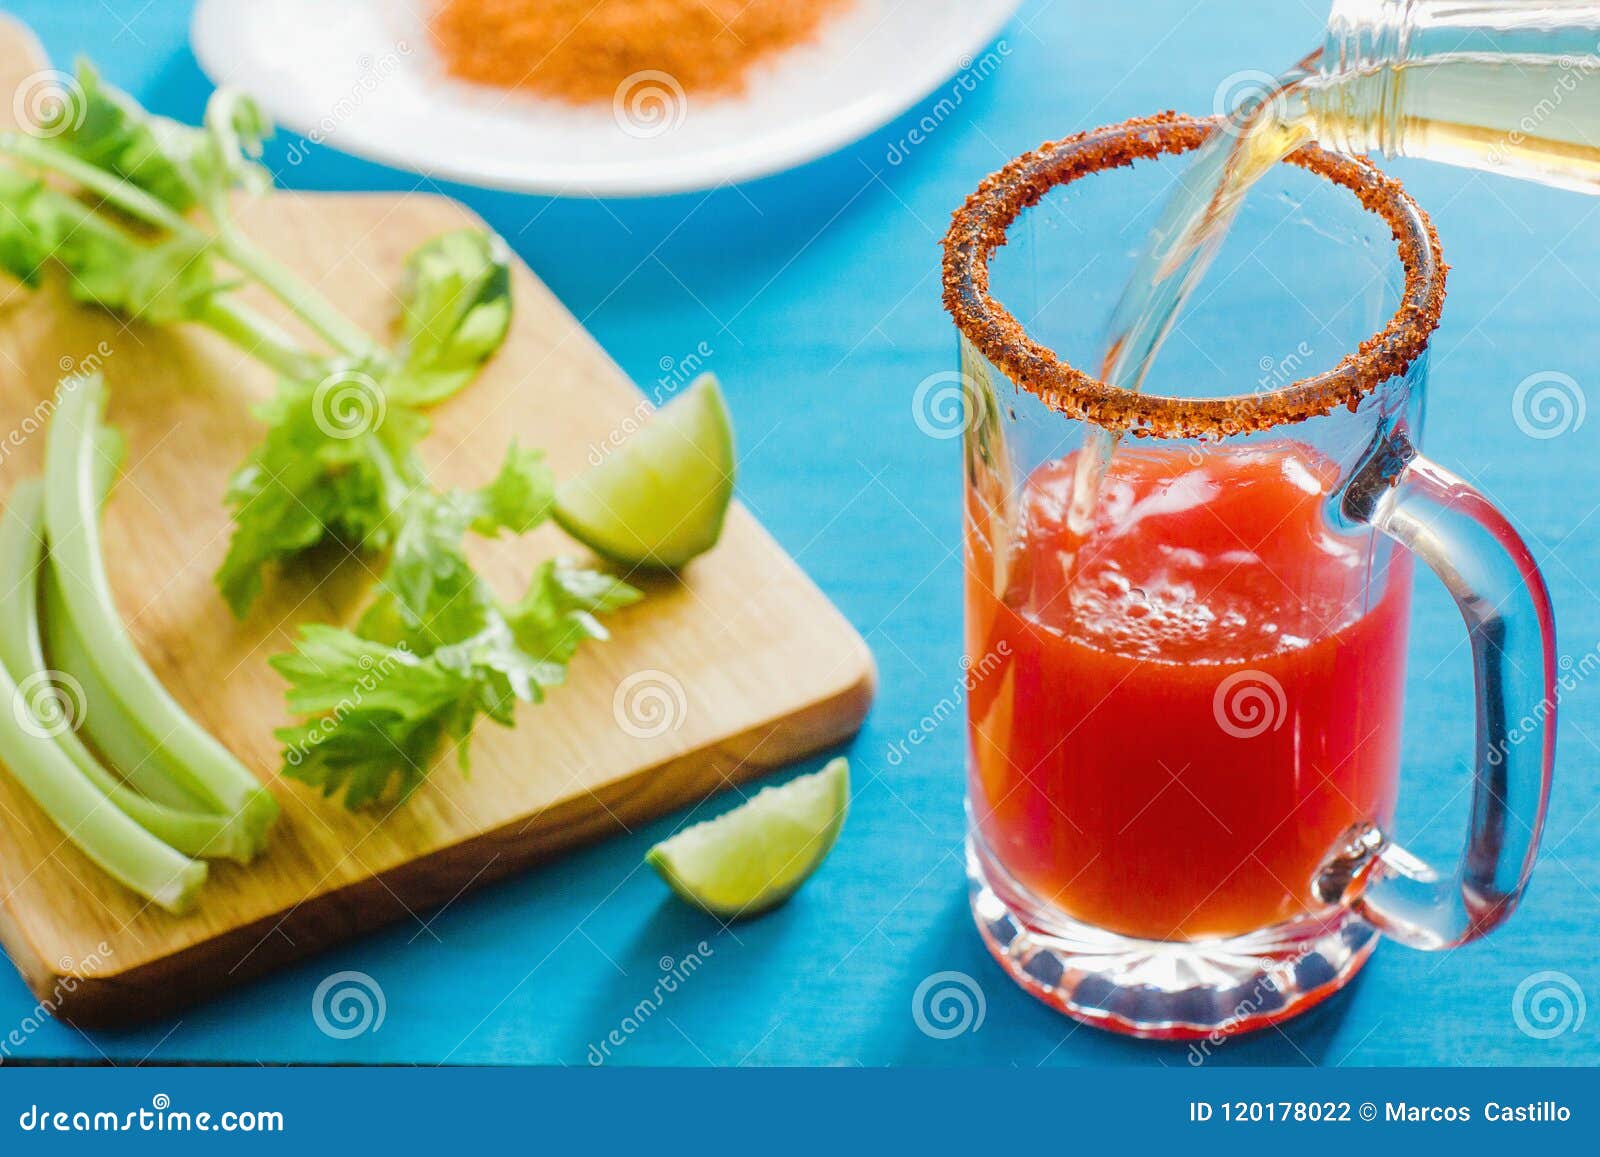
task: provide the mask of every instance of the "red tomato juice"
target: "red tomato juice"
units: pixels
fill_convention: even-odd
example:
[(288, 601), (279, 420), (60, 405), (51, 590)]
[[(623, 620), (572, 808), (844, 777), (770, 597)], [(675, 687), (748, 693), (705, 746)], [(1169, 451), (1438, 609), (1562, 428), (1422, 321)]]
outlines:
[(1311, 912), (1311, 878), (1347, 827), (1358, 821), (1389, 822), (1396, 792), (1411, 574), (1409, 556), (1368, 535), (1337, 532), (1324, 514), (1336, 472), (1306, 447), (1284, 443), (1252, 451), (1117, 450), (1089, 530), (1076, 535), (1067, 524), (1074, 458), (1046, 463), (1028, 479), (1007, 545), (974, 490), (967, 515), (967, 643), (976, 673), (969, 696), (970, 794), (976, 828), (989, 853), (1032, 898), (1096, 928), (1148, 940), (1187, 940), (1248, 933)]

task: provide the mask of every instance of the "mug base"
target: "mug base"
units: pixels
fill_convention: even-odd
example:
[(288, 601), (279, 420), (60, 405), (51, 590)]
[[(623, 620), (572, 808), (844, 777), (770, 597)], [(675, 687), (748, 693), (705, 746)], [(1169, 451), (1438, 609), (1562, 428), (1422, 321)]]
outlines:
[(1303, 1013), (1341, 989), (1360, 969), (1376, 947), (1377, 930), (1348, 912), (1294, 920), (1239, 937), (1189, 942), (1149, 941), (1122, 936), (1074, 920), (1031, 899), (989, 855), (980, 838), (969, 833), (967, 848), (970, 905), (982, 938), (999, 964), (1021, 987), (1051, 1007), (1091, 1026), (1139, 1038), (1173, 1040), (1219, 1039), (1260, 1029)]

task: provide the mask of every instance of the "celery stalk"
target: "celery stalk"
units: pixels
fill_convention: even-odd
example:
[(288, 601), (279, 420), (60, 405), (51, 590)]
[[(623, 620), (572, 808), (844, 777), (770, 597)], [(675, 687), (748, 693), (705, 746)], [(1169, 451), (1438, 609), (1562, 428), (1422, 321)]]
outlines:
[[(40, 480), (30, 479), (15, 484), (0, 526), (0, 647), (0, 663), (20, 685), (53, 672), (45, 660), (38, 627), (38, 575), (43, 555), (43, 492)], [(70, 727), (53, 738), (72, 762), (116, 807), (164, 842), (190, 857), (229, 858), (247, 864), (254, 851), (232, 816), (173, 808), (143, 796), (102, 766)], [(100, 712), (110, 697), (92, 692), (80, 683), (86, 705)], [(85, 718), (73, 721), (75, 726), (84, 726), (91, 712), (84, 711)]]
[[(176, 914), (188, 910), (207, 875), (207, 867), (164, 843), (112, 803), (103, 791), (72, 761), (38, 718), (6, 665), (0, 663), (0, 695), (10, 706), (0, 710), (0, 745), (10, 774), (76, 847), (106, 873), (141, 896)], [(28, 582), (27, 577), (7, 569), (0, 577), (0, 582), (9, 585)], [(17, 526), (8, 509), (6, 528)]]
[(301, 380), (320, 376), (315, 361), (295, 347), (292, 339), (275, 324), (246, 305), (227, 297), (218, 297), (210, 302), (197, 320), (245, 352), (284, 376)]
[[(300, 350), (282, 328), (247, 305), (228, 296), (220, 296), (208, 304), (196, 320), (280, 374), (297, 378), (320, 376), (316, 360)], [(59, 190), (45, 189), (37, 195), (51, 207), (51, 211), (69, 223), (73, 234), (85, 233), (101, 239), (110, 247), (141, 247), (146, 243), (118, 223)]]
[(0, 132), (0, 154), (7, 154), (37, 167), (54, 171), (68, 177), (125, 213), (152, 226), (198, 242), (208, 240), (203, 232), (170, 207), (131, 183), (67, 152), (50, 141), (17, 132)]
[(45, 648), (50, 665), (77, 680), (94, 709), (86, 715), (82, 729), (110, 766), (141, 794), (167, 806), (184, 811), (207, 811), (207, 803), (185, 787), (181, 771), (173, 767), (169, 754), (159, 745), (151, 746), (143, 731), (95, 671), (87, 644), (82, 641), (66, 609), (57, 578), (46, 565), (43, 585)]
[[(54, 741), (25, 728), (18, 718), (20, 710), (0, 710), (0, 745), (6, 750), (5, 767), (70, 841), (107, 874), (140, 895), (176, 914), (189, 910), (208, 873), (205, 863), (190, 859), (156, 838), (114, 805), (79, 770)], [(16, 705), (23, 702), (22, 693), (7, 671), (0, 669), (0, 695)]]
[(0, 155), (9, 155), (35, 167), (64, 175), (127, 214), (151, 226), (198, 245), (207, 245), (275, 295), (310, 327), (343, 353), (364, 358), (376, 357), (381, 351), (371, 337), (337, 310), (318, 290), (293, 274), (237, 231), (225, 216), (213, 223), (217, 231), (213, 236), (137, 186), (75, 156), (49, 141), (14, 132), (0, 133)]
[(64, 606), (88, 647), (88, 662), (150, 743), (165, 748), (185, 787), (215, 809), (238, 816), (253, 845), (260, 847), (279, 810), (272, 796), (231, 753), (190, 718), (156, 678), (132, 642), (117, 612), (101, 554), (99, 523), (100, 490), (96, 432), (104, 398), (103, 382), (97, 374), (76, 379), (71, 389), (64, 389), (47, 433), (45, 511), (50, 570), (58, 579)]
[(248, 240), (224, 219), (217, 222), (218, 234), (215, 244), (217, 252), (272, 293), (333, 347), (346, 355), (369, 359), (379, 356), (382, 352), (369, 335), (347, 319), (308, 282), (298, 277)]

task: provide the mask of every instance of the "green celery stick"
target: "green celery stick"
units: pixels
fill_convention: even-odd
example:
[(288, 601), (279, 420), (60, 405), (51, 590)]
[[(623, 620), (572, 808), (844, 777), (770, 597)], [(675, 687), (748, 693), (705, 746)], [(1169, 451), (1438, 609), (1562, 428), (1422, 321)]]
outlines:
[[(176, 914), (189, 910), (207, 875), (207, 867), (162, 842), (112, 803), (102, 791), (69, 758), (36, 715), (8, 669), (0, 663), (0, 696), (10, 707), (0, 710), (0, 747), (5, 753), (5, 766), (9, 773), (60, 829), (63, 835), (103, 871), (136, 893)], [(0, 582), (8, 586), (28, 581), (25, 575), (9, 571), (0, 574)]]
[[(45, 659), (38, 629), (38, 574), (43, 556), (43, 492), (40, 480), (31, 479), (16, 483), (0, 525), (0, 574), (8, 580), (0, 584), (0, 662), (20, 685), (30, 686), (54, 673)], [(102, 766), (70, 726), (53, 737), (70, 760), (112, 803), (158, 838), (189, 857), (228, 858), (248, 863), (254, 851), (232, 817), (216, 813), (179, 810), (143, 796)], [(88, 715), (99, 712), (109, 698), (103, 691), (93, 695), (78, 682), (83, 695), (82, 718), (72, 721), (75, 727), (85, 725)]]
[(275, 799), (241, 763), (183, 711), (143, 660), (117, 612), (101, 554), (99, 520), (101, 470), (97, 434), (104, 395), (103, 381), (97, 374), (77, 379), (62, 392), (47, 433), (45, 519), (49, 545), (48, 566), (59, 582), (64, 608), (87, 647), (87, 661), (153, 746), (164, 747), (185, 787), (215, 810), (238, 815), (254, 846), (261, 846), (279, 811)]

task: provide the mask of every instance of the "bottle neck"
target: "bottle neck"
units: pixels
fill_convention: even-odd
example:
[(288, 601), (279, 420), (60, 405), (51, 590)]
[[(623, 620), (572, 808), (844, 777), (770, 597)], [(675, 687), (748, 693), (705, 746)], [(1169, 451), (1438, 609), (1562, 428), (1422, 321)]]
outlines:
[(1321, 59), (1323, 75), (1359, 73), (1406, 61), (1410, 53), (1413, 9), (1419, 7), (1415, 0), (1334, 0), (1327, 25)]
[(1293, 88), (1288, 118), (1302, 120), (1323, 145), (1346, 153), (1379, 152), (1386, 156), (1415, 156), (1598, 194), (1600, 186), (1600, 0), (1334, 0), (1324, 42), (1304, 81)]
[(1316, 122), (1316, 135), (1322, 144), (1349, 153), (1377, 151), (1390, 158), (1403, 153), (1405, 119), (1400, 101), (1403, 75), (1398, 67), (1414, 57), (1418, 41), (1414, 35), (1416, 10), (1429, 0), (1334, 0), (1318, 65), (1318, 75), (1309, 82), (1305, 95), (1307, 110)]

